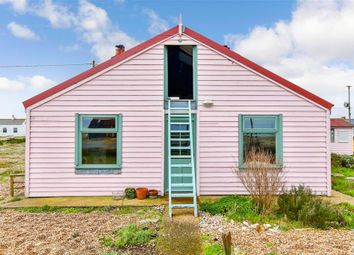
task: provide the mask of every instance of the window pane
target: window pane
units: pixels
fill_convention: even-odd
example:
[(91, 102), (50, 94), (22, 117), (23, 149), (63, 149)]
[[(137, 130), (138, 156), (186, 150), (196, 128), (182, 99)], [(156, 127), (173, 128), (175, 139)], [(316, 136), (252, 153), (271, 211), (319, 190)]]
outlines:
[(349, 142), (349, 131), (345, 130), (338, 130), (338, 142)]
[(16, 133), (18, 132), (18, 129), (17, 128), (13, 128), (13, 132)]
[(82, 133), (82, 164), (117, 164), (117, 137), (116, 133)]
[(257, 151), (263, 150), (266, 153), (273, 155), (273, 158), (275, 162), (276, 154), (276, 135), (274, 134), (258, 133), (245, 133), (243, 137), (244, 141), (243, 150), (244, 160), (247, 156), (248, 152), (250, 152), (253, 148)]
[(82, 127), (85, 128), (115, 128), (115, 118), (113, 117), (83, 117), (82, 120)]
[(266, 117), (244, 117), (244, 128), (251, 129), (263, 129), (261, 128), (275, 129), (276, 127), (275, 121), (275, 117), (268, 117), (264, 116)]

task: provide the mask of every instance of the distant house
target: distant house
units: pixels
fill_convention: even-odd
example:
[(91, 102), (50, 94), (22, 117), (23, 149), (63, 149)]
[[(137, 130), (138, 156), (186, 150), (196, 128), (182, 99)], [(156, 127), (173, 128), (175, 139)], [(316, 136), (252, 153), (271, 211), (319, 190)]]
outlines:
[(227, 48), (186, 27), (177, 26), (127, 51), (118, 47), (116, 56), (60, 84), (25, 101), (28, 127), (26, 143), (26, 196), (33, 197), (68, 196), (106, 196), (116, 192), (123, 192), (126, 187), (146, 187), (159, 190), (163, 194), (169, 193), (170, 197), (194, 197), (200, 195), (246, 194), (247, 192), (234, 172), (235, 167), (245, 167), (245, 159), (253, 149), (262, 149), (274, 155), (274, 163), (282, 167), (284, 162), (287, 187), (304, 184), (318, 194), (331, 195), (330, 159), (330, 112), (332, 104), (256, 64)]
[(18, 119), (13, 116), (12, 117), (11, 119), (0, 119), (0, 136), (4, 137), (5, 136), (25, 136), (26, 132), (25, 123), (25, 119)]
[(353, 154), (353, 129), (354, 125), (345, 119), (341, 118), (332, 118), (331, 121), (331, 152), (333, 153), (351, 155)]

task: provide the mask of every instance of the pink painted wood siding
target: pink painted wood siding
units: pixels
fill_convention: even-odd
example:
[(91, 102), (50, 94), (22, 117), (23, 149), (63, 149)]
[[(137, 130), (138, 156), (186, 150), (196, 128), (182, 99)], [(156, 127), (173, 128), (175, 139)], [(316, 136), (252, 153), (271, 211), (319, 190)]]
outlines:
[[(334, 130), (335, 134), (335, 138), (334, 143), (331, 143), (331, 152), (334, 153), (340, 154), (351, 155), (353, 154), (353, 130), (350, 128), (335, 128)], [(348, 140), (348, 142), (340, 142), (339, 139), (339, 132), (343, 132), (341, 131), (347, 132)]]
[[(163, 190), (164, 161), (163, 138), (164, 131), (163, 114), (163, 44), (194, 44), (198, 44), (198, 99), (197, 122), (197, 174), (198, 190), (200, 195), (215, 195), (239, 193), (245, 193), (244, 188), (233, 172), (233, 168), (238, 159), (238, 114), (283, 114), (284, 158), (286, 166), (287, 186), (302, 184), (309, 186), (317, 192), (330, 194), (329, 157), (329, 112), (315, 105), (216, 53), (208, 48), (184, 36), (181, 43), (176, 37), (158, 45), (98, 77), (35, 108), (29, 113), (31, 126), (29, 132), (30, 137), (28, 158), (29, 166), (27, 196), (70, 196), (111, 195), (112, 191), (121, 191), (128, 186), (146, 186)], [(123, 113), (123, 166), (121, 175), (75, 175), (74, 160), (75, 113)], [(203, 100), (212, 100), (215, 105), (210, 108), (204, 108)]]
[[(28, 195), (33, 197), (44, 196), (83, 196), (112, 195), (113, 190), (121, 192), (128, 186), (137, 187), (142, 186), (162, 190), (163, 176), (163, 59), (163, 46), (159, 46), (101, 75), (70, 91), (35, 108), (31, 112), (30, 147), (30, 167)], [(121, 175), (77, 175), (74, 168), (75, 134), (75, 113), (88, 114), (122, 114), (122, 140), (123, 144), (122, 153), (123, 161)]]
[[(244, 194), (245, 190), (233, 171), (234, 166), (238, 164), (238, 114), (283, 114), (283, 153), (285, 165), (285, 178), (288, 186), (303, 184), (309, 186), (317, 193), (330, 194), (329, 155), (329, 116), (328, 111), (302, 98), (236, 63), (232, 62), (209, 48), (199, 45), (198, 50), (198, 114), (199, 184), (199, 195), (229, 194), (233, 193)], [(214, 104), (210, 109), (203, 106), (203, 100), (211, 100)]]

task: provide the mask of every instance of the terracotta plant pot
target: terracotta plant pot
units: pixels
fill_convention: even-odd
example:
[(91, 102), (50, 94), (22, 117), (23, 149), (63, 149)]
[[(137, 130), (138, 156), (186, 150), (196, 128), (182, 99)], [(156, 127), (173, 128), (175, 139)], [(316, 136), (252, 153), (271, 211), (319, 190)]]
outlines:
[(148, 189), (144, 187), (139, 187), (141, 188), (136, 188), (136, 195), (137, 199), (145, 199), (147, 197), (148, 193)]
[(158, 191), (156, 189), (152, 189), (148, 191), (149, 195), (149, 198), (154, 198), (152, 199), (157, 198), (158, 194)]

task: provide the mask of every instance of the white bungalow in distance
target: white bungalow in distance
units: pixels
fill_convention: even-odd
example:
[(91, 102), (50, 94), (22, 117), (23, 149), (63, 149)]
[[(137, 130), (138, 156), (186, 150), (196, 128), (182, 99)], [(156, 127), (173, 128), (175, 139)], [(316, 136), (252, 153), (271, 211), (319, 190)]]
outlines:
[(10, 136), (25, 136), (26, 132), (25, 120), (24, 118), (18, 119), (13, 115), (12, 114), (12, 118), (8, 119), (0, 119), (0, 135), (1, 137)]

